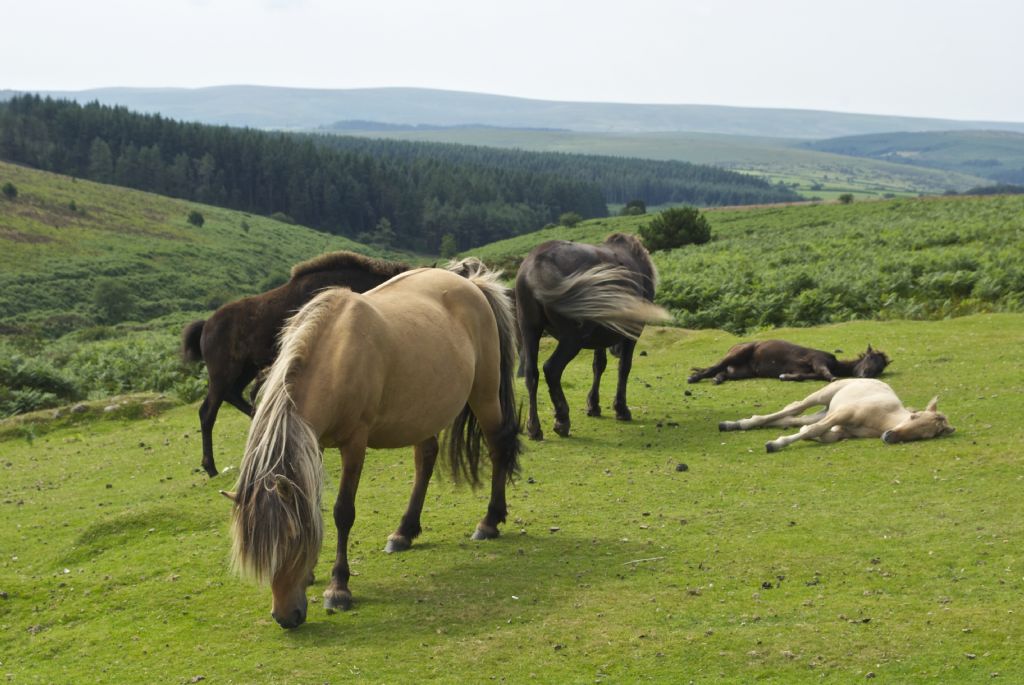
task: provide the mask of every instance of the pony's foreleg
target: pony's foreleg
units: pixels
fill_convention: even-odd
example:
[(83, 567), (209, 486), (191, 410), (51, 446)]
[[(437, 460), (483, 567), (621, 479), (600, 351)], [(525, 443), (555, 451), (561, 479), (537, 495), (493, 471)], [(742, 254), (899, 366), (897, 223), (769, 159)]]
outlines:
[(812, 440), (816, 439), (826, 443), (838, 441), (844, 438), (845, 434), (841, 429), (833, 430), (834, 427), (841, 426), (849, 417), (847, 412), (840, 411), (826, 416), (818, 422), (803, 426), (798, 433), (780, 437), (773, 441), (765, 442), (765, 448), (768, 453), (776, 452), (799, 440)]
[(347, 556), (347, 545), (349, 534), (355, 519), (355, 499), (365, 455), (366, 445), (364, 441), (355, 444), (351, 443), (340, 450), (343, 466), (338, 495), (334, 508), (334, 518), (338, 533), (336, 559), (331, 572), (331, 581), (324, 593), (324, 607), (329, 613), (338, 610), (348, 610), (351, 606), (352, 596), (348, 586), (350, 572)]
[(629, 421), (632, 417), (626, 401), (626, 391), (628, 379), (631, 369), (636, 342), (632, 340), (626, 340), (621, 345), (618, 368), (618, 377), (617, 388), (613, 406), (618, 420)]
[(574, 341), (561, 340), (558, 344), (553, 354), (544, 364), (544, 373), (549, 393), (554, 409), (555, 420), (553, 429), (559, 435), (566, 438), (569, 434), (570, 426), (569, 407), (561, 386), (561, 378), (565, 368), (579, 352), (582, 347)]
[(412, 540), (420, 534), (421, 530), (420, 518), (429, 482), (432, 475), (438, 452), (438, 441), (436, 436), (414, 446), (415, 468), (415, 477), (412, 491), (407, 508), (396, 531), (389, 536), (384, 551), (390, 553), (408, 550), (411, 546)]
[(597, 348), (594, 350), (593, 365), (592, 363), (593, 377), (592, 386), (587, 398), (587, 415), (593, 417), (599, 417), (601, 413), (599, 394), (601, 377), (607, 366), (607, 356), (604, 348)]

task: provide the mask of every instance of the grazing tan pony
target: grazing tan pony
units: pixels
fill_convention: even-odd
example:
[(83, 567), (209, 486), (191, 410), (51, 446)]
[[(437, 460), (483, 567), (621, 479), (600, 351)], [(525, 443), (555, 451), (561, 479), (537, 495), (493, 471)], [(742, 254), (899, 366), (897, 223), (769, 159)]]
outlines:
[[(798, 440), (812, 439), (827, 443), (849, 438), (881, 438), (888, 444), (932, 438), (953, 433), (955, 429), (949, 423), (946, 416), (936, 410), (938, 398), (934, 397), (923, 411), (913, 411), (906, 408), (889, 385), (876, 379), (855, 378), (836, 381), (772, 414), (754, 416), (736, 421), (724, 421), (719, 424), (719, 431), (745, 430), (761, 427), (801, 427), (798, 433), (781, 437), (765, 444), (767, 452), (776, 452)], [(822, 405), (826, 408), (813, 414), (801, 415), (808, 408)]]
[(486, 513), (473, 534), (474, 539), (494, 538), (507, 513), (505, 485), (517, 468), (521, 428), (514, 396), (515, 322), (507, 289), (476, 260), (443, 269), (422, 269), (406, 272), (363, 294), (340, 288), (328, 289), (309, 302), (290, 320), (281, 337), (281, 351), (266, 379), (250, 429), (235, 493), (223, 493), (234, 501), (231, 529), (234, 565), (242, 574), (271, 584), (274, 618), (283, 628), (295, 628), (306, 620), (306, 588), (311, 584), (323, 536), (320, 502), (324, 477), (321, 450), (325, 447), (339, 447), (343, 472), (333, 514), (339, 538), (330, 583), (323, 594), (327, 611), (350, 608), (347, 539), (355, 517), (355, 497), (367, 448), (415, 447), (415, 479), (407, 510), (388, 542), (387, 552), (406, 550), (420, 530), (420, 514), (438, 450), (438, 433), (448, 429), (448, 451), (454, 476), (461, 473), (476, 483), (482, 441), (491, 458), (491, 494)]

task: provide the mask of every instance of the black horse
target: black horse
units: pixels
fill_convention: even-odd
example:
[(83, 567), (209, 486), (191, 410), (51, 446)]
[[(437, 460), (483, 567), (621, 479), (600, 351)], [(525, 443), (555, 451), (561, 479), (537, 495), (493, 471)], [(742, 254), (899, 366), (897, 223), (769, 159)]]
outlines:
[(565, 367), (583, 349), (593, 349), (593, 383), (587, 399), (587, 415), (600, 416), (599, 390), (600, 378), (607, 364), (606, 349), (612, 347), (619, 357), (618, 385), (613, 406), (618, 420), (631, 420), (631, 414), (626, 402), (626, 386), (636, 342), (646, 322), (672, 318), (665, 310), (653, 304), (657, 274), (648, 252), (636, 236), (614, 233), (597, 246), (558, 240), (546, 242), (533, 249), (522, 262), (516, 277), (515, 292), (518, 320), (521, 336), (521, 354), (530, 401), (527, 431), (530, 438), (540, 440), (543, 436), (537, 413), (536, 398), (539, 376), (537, 366), (540, 337), (545, 331), (558, 340), (557, 348), (543, 367), (555, 414), (554, 431), (563, 437), (569, 434), (570, 422), (568, 405), (561, 387), (561, 377)]
[(205, 361), (209, 378), (207, 395), (199, 410), (203, 447), (202, 465), (210, 477), (217, 476), (213, 453), (212, 432), (219, 408), (225, 400), (252, 418), (253, 408), (243, 395), (245, 389), (261, 371), (271, 365), (278, 353), (277, 339), (284, 322), (325, 287), (344, 286), (356, 292), (365, 292), (410, 268), (405, 264), (380, 260), (345, 251), (325, 254), (294, 266), (289, 281), (280, 287), (223, 305), (209, 319), (189, 323), (183, 331), (182, 356), (186, 362)]
[(694, 383), (706, 378), (712, 378), (716, 385), (728, 380), (736, 380), (750, 378), (777, 378), (784, 381), (822, 380), (830, 382), (842, 377), (874, 378), (881, 374), (890, 361), (886, 354), (869, 346), (865, 352), (851, 360), (839, 360), (833, 354), (781, 340), (764, 340), (737, 344), (731, 348), (722, 360), (709, 368), (694, 368), (687, 382)]

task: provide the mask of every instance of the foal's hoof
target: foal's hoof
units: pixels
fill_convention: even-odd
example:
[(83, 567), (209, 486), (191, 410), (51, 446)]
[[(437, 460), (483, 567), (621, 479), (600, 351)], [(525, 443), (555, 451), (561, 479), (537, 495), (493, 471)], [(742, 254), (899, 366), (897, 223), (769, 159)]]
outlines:
[(766, 442), (765, 445), (766, 451), (769, 453), (779, 452), (781, 448), (777, 446), (774, 442)]
[(724, 432), (736, 430), (737, 426), (734, 422), (724, 421), (718, 424), (718, 428), (720, 432)]
[(397, 534), (392, 534), (388, 539), (384, 551), (387, 553), (391, 553), (407, 551), (411, 548), (412, 541), (408, 537)]
[(328, 614), (332, 614), (336, 611), (347, 611), (351, 608), (352, 602), (352, 597), (350, 591), (340, 590), (333, 590), (327, 589), (323, 595), (323, 605)]
[(471, 536), (473, 540), (484, 540), (497, 538), (500, 534), (498, 529), (495, 527), (488, 526), (484, 524), (478, 524), (478, 525), (472, 536)]

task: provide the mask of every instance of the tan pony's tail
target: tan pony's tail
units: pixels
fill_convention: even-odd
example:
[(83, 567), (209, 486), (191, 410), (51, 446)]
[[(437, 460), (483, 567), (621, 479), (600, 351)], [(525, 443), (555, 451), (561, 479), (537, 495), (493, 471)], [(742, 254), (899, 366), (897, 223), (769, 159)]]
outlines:
[[(510, 481), (519, 470), (518, 455), (523, 451), (519, 437), (522, 428), (519, 410), (515, 400), (514, 382), (516, 358), (516, 337), (517, 325), (509, 289), (501, 283), (501, 272), (489, 270), (479, 259), (470, 258), (449, 263), (445, 268), (468, 279), (482, 291), (494, 315), (499, 335), (500, 355), (500, 373), (499, 396), (502, 420), (496, 439), (496, 449), (500, 465)], [(454, 422), (448, 436), (448, 449), (454, 479), (466, 474), (473, 485), (479, 484), (478, 469), (482, 432), (467, 405)]]

